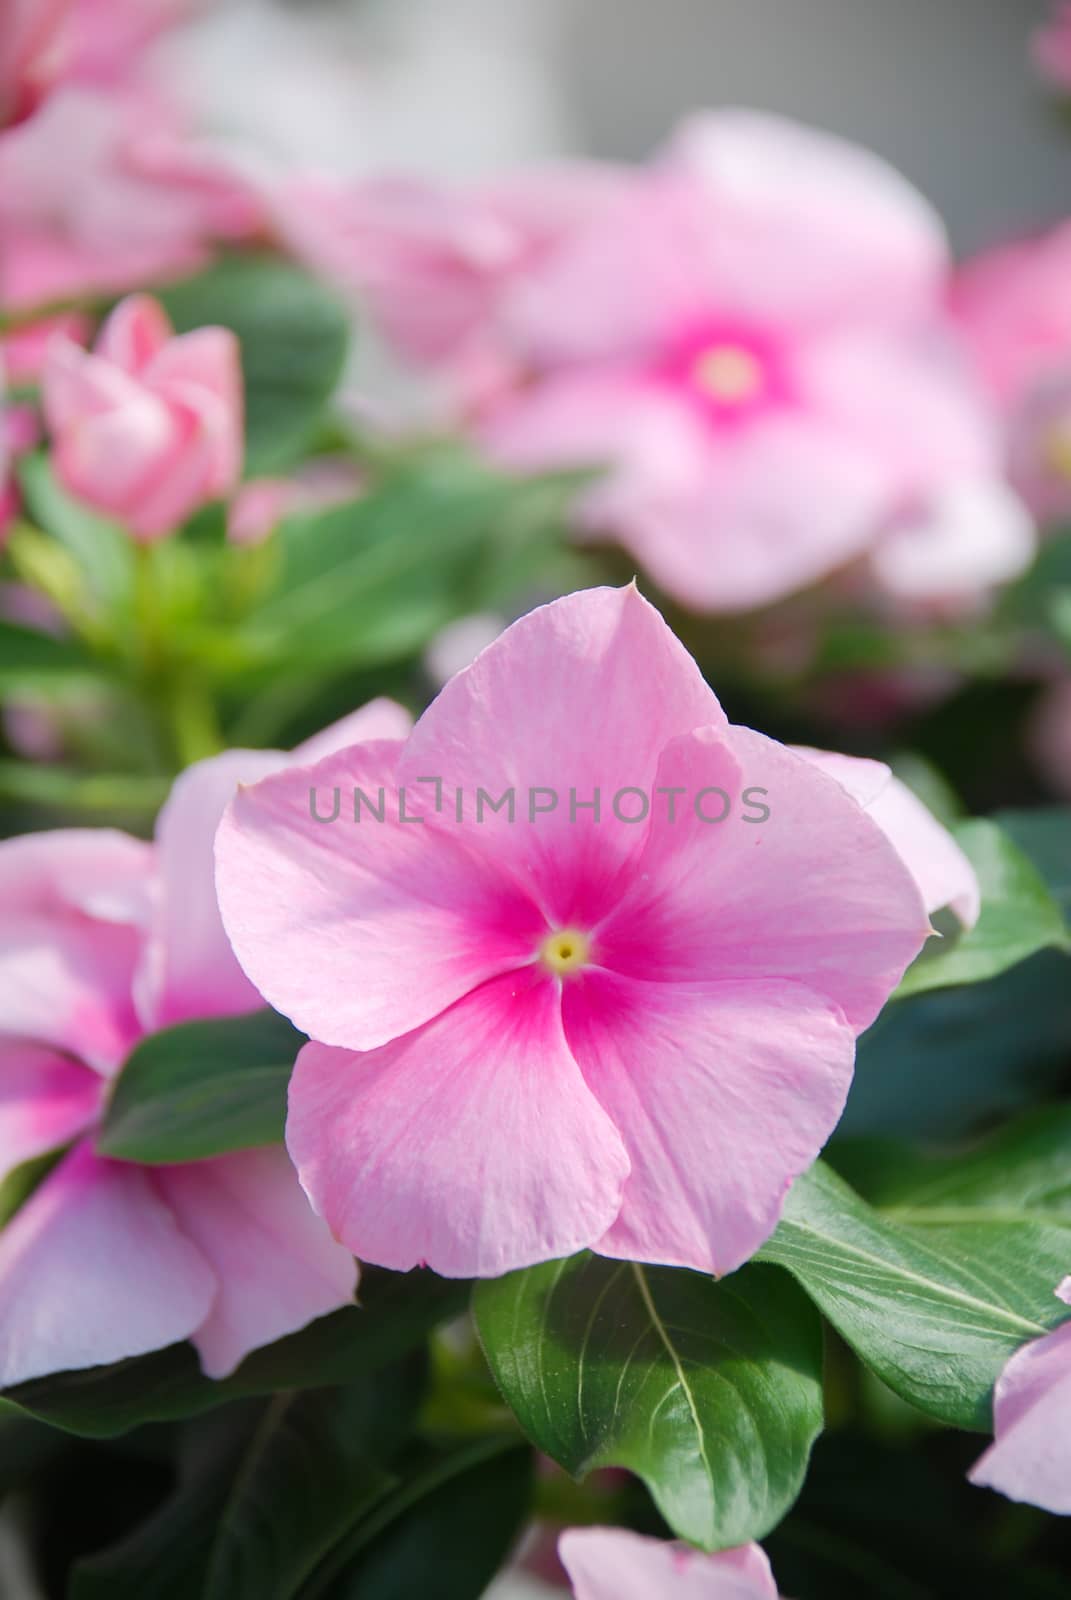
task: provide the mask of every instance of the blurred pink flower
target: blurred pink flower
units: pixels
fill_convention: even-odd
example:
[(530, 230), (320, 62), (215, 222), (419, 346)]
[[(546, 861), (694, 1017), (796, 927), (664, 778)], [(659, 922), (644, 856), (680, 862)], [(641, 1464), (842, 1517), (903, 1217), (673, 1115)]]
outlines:
[(1034, 512), (1047, 522), (1071, 515), (1071, 222), (1043, 234), (984, 252), (961, 267), (952, 285), (951, 311), (969, 350), (1001, 410), (1007, 427), (1009, 476)]
[(0, 11), (0, 129), (27, 114), (47, 89), (61, 68), (63, 51), (63, 32), (68, 12), (68, 0), (2, 0)]
[[(314, 1205), (361, 1258), (404, 1270), (421, 1261), (448, 1276), (490, 1275), (591, 1247), (606, 1255), (731, 1272), (773, 1231), (791, 1180), (809, 1166), (837, 1122), (851, 1076), (855, 1035), (871, 1022), (930, 931), (918, 889), (886, 837), (839, 784), (790, 751), (728, 721), (694, 664), (653, 608), (633, 589), (583, 591), (525, 616), (445, 686), (407, 740), (344, 751), (311, 770), (287, 769), (237, 794), (217, 838), (217, 884), (225, 922), (237, 955), (264, 995), (311, 1035), (292, 1079), (287, 1142)], [(353, 827), (354, 787), (381, 804), (382, 822)], [(352, 821), (333, 828), (309, 815), (317, 792), (330, 818), (332, 790)], [(768, 793), (771, 815), (758, 827), (743, 821), (748, 791)], [(477, 787), (502, 806), (474, 821)], [(677, 814), (664, 797), (685, 794)]]
[(357, 498), (362, 491), (363, 481), (353, 462), (345, 458), (324, 458), (308, 462), (288, 478), (264, 478), (252, 480), (240, 486), (231, 504), (228, 519), (228, 537), (236, 544), (255, 544), (263, 542), (286, 517), (328, 508)]
[(452, 189), (421, 179), (387, 179), (352, 183), (313, 177), (294, 180), (275, 197), (277, 224), (288, 245), (310, 266), (365, 300), (388, 338), (410, 361), (450, 365), (468, 393), (482, 397), (494, 378), (504, 384), (514, 376), (509, 352), (497, 323), (500, 308), (513, 287), (583, 218), (627, 184), (625, 173), (593, 163), (575, 163), (466, 189)]
[[(1010, 1358), (997, 1382), (994, 1399), (995, 1439), (968, 1474), (972, 1483), (992, 1488), (1016, 1501), (1025, 1501), (1057, 1514), (1071, 1515), (1071, 1429), (1067, 1426), (1071, 1407), (1071, 1321), (1066, 1321), (1044, 1337), (1026, 1344)], [(1065, 1277), (1054, 1291), (1059, 1299), (1071, 1306), (1071, 1277)]]
[(73, 495), (121, 520), (135, 538), (147, 542), (167, 536), (203, 504), (229, 494), (238, 484), (243, 450), (242, 379), (238, 341), (230, 330), (210, 326), (176, 337), (161, 306), (148, 296), (131, 296), (114, 309), (89, 353), (67, 338), (57, 337), (50, 345), (43, 374), (42, 397), (58, 478)]
[(567, 1530), (561, 1537), (558, 1550), (572, 1583), (575, 1600), (673, 1600), (778, 1600), (778, 1590), (765, 1554), (756, 1543), (709, 1556), (684, 1544), (653, 1539), (619, 1528), (593, 1527)]
[(1032, 56), (1038, 71), (1057, 89), (1071, 92), (1071, 5), (1065, 0), (1056, 0), (1050, 19), (1034, 32), (1031, 43)]
[(206, 261), (214, 241), (246, 237), (260, 226), (261, 206), (251, 189), (208, 150), (187, 139), (179, 121), (157, 96), (144, 89), (71, 83), (58, 87), (30, 117), (0, 134), (0, 305), (9, 310), (31, 309), (65, 299), (109, 294), (194, 271)]
[(687, 123), (660, 164), (570, 234), (512, 293), (499, 318), (531, 381), (480, 417), (480, 434), (497, 457), (520, 468), (606, 461), (614, 470), (586, 498), (582, 516), (592, 534), (617, 536), (669, 594), (696, 610), (741, 610), (763, 605), (819, 579), (866, 551), (889, 521), (955, 480), (998, 477), (1003, 449), (995, 418), (963, 369), (939, 320), (947, 251), (938, 218), (903, 178), (873, 155), (779, 119), (727, 111)]
[(126, 1052), (145, 1034), (178, 1021), (243, 1013), (264, 1004), (232, 955), (220, 922), (213, 882), (212, 843), (218, 819), (236, 785), (344, 743), (404, 732), (409, 720), (399, 706), (376, 701), (294, 753), (235, 750), (190, 767), (176, 782), (149, 844), (111, 830), (67, 830), (6, 840), (0, 852), (0, 1178), (23, 1162), (76, 1141), (0, 1234), (0, 1386), (59, 1370), (111, 1362), (191, 1337), (209, 1376), (224, 1377), (250, 1351), (352, 1300), (357, 1266), (311, 1211), (282, 1148), (240, 1151), (182, 1165), (152, 1168), (105, 1159), (94, 1151), (93, 1133)]

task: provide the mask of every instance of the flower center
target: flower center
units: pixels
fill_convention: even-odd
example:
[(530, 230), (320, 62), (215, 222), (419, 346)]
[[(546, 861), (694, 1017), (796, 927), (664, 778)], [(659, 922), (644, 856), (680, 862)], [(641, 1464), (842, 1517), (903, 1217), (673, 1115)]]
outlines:
[(553, 972), (562, 975), (574, 972), (586, 964), (590, 950), (590, 941), (587, 935), (576, 929), (568, 928), (553, 932), (544, 941), (540, 950), (540, 956), (545, 965)]
[(740, 404), (755, 399), (764, 386), (764, 374), (762, 362), (744, 346), (732, 343), (712, 345), (700, 353), (693, 364), (692, 377), (695, 384), (706, 394), (720, 403), (728, 405)]
[(1055, 476), (1066, 482), (1071, 482), (1071, 424), (1064, 421), (1055, 425), (1050, 429), (1043, 442), (1043, 457), (1045, 465)]

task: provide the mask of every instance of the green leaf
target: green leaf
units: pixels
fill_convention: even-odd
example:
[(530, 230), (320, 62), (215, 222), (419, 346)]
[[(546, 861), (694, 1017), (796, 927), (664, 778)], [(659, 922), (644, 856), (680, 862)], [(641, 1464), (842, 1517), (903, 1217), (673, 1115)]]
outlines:
[(1071, 915), (1071, 807), (1051, 807), (1026, 810), (1015, 810), (998, 813), (995, 820), (1014, 843), (1031, 861), (1067, 917)]
[(183, 1418), (239, 1398), (265, 1395), (293, 1388), (317, 1388), (347, 1383), (394, 1360), (421, 1343), (432, 1328), (463, 1310), (469, 1290), (463, 1282), (443, 1280), (421, 1269), (402, 1276), (366, 1267), (362, 1273), (357, 1305), (320, 1318), (301, 1331), (250, 1354), (231, 1377), (216, 1382), (203, 1377), (193, 1347), (182, 1343), (143, 1357), (33, 1380), (6, 1391), (5, 1398), (30, 1414), (70, 1432), (87, 1437), (109, 1438), (148, 1422)]
[(895, 995), (898, 999), (940, 988), (980, 982), (1002, 973), (1043, 948), (1071, 949), (1071, 936), (1059, 908), (1032, 862), (993, 821), (973, 820), (958, 825), (953, 832), (978, 874), (982, 895), (982, 912), (973, 930), (942, 940), (933, 939), (906, 973)]
[(367, 1406), (367, 1391), (359, 1386), (355, 1391), (339, 1390), (293, 1392), (276, 1396), (270, 1404), (227, 1495), (214, 1537), (202, 1600), (290, 1600), (328, 1552), (369, 1506), (382, 1497), (391, 1482), (369, 1457), (362, 1418)]
[(287, 1084), (304, 1037), (284, 1018), (268, 1009), (241, 1016), (178, 1024), (141, 1040), (129, 1057), (115, 1085), (97, 1141), (99, 1152), (117, 1159), (150, 1164), (182, 1163), (222, 1153), (281, 1141), (284, 1132)]
[(822, 1425), (821, 1330), (802, 1297), (785, 1275), (750, 1265), (720, 1283), (687, 1270), (645, 1267), (584, 1254), (479, 1284), (473, 1301), (478, 1327), (493, 1374), (532, 1442), (577, 1477), (605, 1466), (624, 1466), (644, 1479), (664, 1517), (680, 1536), (707, 1549), (727, 1548), (762, 1536), (780, 1520), (799, 1492), (812, 1444)]
[(1066, 1115), (1048, 1116), (1044, 1137), (1035, 1136), (993, 1161), (986, 1153), (960, 1158), (945, 1169), (925, 1167), (934, 1177), (907, 1199), (899, 1192), (895, 1209), (875, 1210), (821, 1162), (792, 1187), (781, 1223), (759, 1258), (788, 1268), (858, 1356), (895, 1392), (927, 1414), (964, 1429), (988, 1429), (992, 1386), (1012, 1351), (1056, 1325), (1068, 1312), (1052, 1294), (1071, 1257), (1071, 1214), (1064, 1214), (1065, 1196), (1053, 1182), (1053, 1169), (1064, 1172), (1071, 1149), (1071, 1107)]
[(18, 463), (17, 472), (20, 489), (27, 511), (34, 521), (60, 544), (77, 565), (89, 595), (109, 608), (129, 598), (132, 589), (136, 550), (133, 540), (121, 527), (97, 514), (70, 496), (56, 481), (46, 452), (40, 451), (23, 456)]
[(136, 1600), (148, 1593), (160, 1600), (290, 1600), (327, 1553), (393, 1484), (380, 1463), (396, 1451), (409, 1430), (424, 1387), (424, 1362), (410, 1359), (346, 1387), (281, 1394), (265, 1405), (244, 1401), (185, 1428), (180, 1448), (178, 1488), (155, 1513), (119, 1543), (77, 1564), (68, 1600)]
[(559, 502), (540, 479), (527, 482), (502, 478), (460, 455), (439, 452), (399, 468), (364, 499), (284, 522), (277, 539), (278, 570), (274, 584), (230, 639), (231, 650), (256, 668), (289, 666), (304, 673), (358, 668), (399, 660), (421, 649), (453, 617), (500, 602), (517, 581), (522, 549), (532, 547), (553, 554), (551, 507)]
[(46, 692), (100, 679), (99, 666), (78, 641), (67, 637), (61, 637), (0, 619), (0, 693)]
[(1056, 951), (1043, 951), (988, 982), (920, 994), (903, 1004), (889, 1005), (859, 1041), (854, 1079), (836, 1138), (878, 1135), (918, 1138), (932, 1142), (966, 1134), (998, 1115), (1008, 1115), (1052, 1093), (1065, 1077), (1071, 1026), (1071, 994), (1066, 956)]
[(342, 372), (349, 343), (349, 320), (344, 309), (325, 287), (296, 267), (277, 258), (244, 255), (222, 259), (196, 277), (162, 291), (160, 297), (180, 333), (214, 323), (232, 329), (240, 339), (245, 386), (246, 424), (246, 472), (249, 477), (286, 471), (307, 455)]
[(434, 1596), (434, 1600), (479, 1600), (513, 1546), (532, 1503), (532, 1452), (513, 1438), (484, 1437), (461, 1448), (427, 1455), (330, 1556), (302, 1594), (302, 1600), (412, 1600), (418, 1596)]

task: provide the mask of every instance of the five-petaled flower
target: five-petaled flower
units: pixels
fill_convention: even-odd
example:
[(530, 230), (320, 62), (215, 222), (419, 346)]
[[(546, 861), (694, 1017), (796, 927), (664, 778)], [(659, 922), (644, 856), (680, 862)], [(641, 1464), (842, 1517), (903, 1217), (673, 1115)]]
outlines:
[[(607, 1255), (728, 1273), (751, 1255), (775, 1227), (789, 1184), (812, 1162), (837, 1122), (851, 1078), (855, 1036), (873, 1020), (930, 931), (920, 890), (886, 835), (839, 783), (804, 757), (729, 721), (692, 660), (636, 589), (583, 591), (525, 616), (447, 685), (405, 742), (370, 743), (239, 791), (217, 836), (217, 885), (225, 923), (237, 956), (264, 996), (311, 1036), (292, 1077), (287, 1142), (307, 1192), (336, 1235), (364, 1259), (403, 1270), (421, 1262), (446, 1275), (491, 1275), (590, 1246)], [(519, 826), (498, 812), (457, 823), (453, 797), (475, 779), (494, 792), (546, 783), (585, 797), (631, 785), (662, 791), (768, 789), (772, 816), (761, 826), (703, 822), (693, 807), (653, 810), (639, 824), (577, 806)], [(309, 785), (405, 791), (408, 825), (391, 806), (385, 823), (323, 827), (309, 818)], [(441, 777), (441, 808), (435, 807), (429, 775)]]

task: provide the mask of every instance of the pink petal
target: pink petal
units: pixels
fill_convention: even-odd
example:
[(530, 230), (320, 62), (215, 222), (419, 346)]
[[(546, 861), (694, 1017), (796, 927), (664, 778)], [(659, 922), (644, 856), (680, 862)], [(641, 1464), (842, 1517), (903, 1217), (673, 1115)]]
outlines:
[(974, 868), (956, 841), (915, 794), (882, 763), (795, 746), (795, 752), (838, 781), (883, 831), (916, 881), (929, 914), (950, 906), (965, 928), (973, 927), (980, 913), (980, 888)]
[(362, 1258), (402, 1271), (422, 1262), (445, 1276), (489, 1276), (570, 1253), (597, 1240), (616, 1215), (629, 1163), (619, 1138), (580, 1075), (563, 1035), (557, 986), (535, 970), (494, 979), (416, 1032), (374, 1052), (353, 1056), (312, 1043), (300, 1053), (291, 1085), (287, 1141), (303, 1185), (335, 1234)]
[(785, 981), (658, 983), (593, 970), (564, 985), (563, 1014), (567, 1039), (588, 1083), (623, 1138), (632, 1166), (617, 1220), (595, 1247), (602, 1254), (724, 1275), (748, 1260), (774, 1230), (791, 1181), (812, 1164), (840, 1117), (852, 1075), (855, 1037), (840, 1012), (801, 985)]
[(198, 1251), (181, 1234), (144, 1168), (99, 1160), (85, 1143), (75, 1148), (33, 1194), (0, 1235), (0, 1387), (59, 1371), (95, 1366), (158, 1349), (188, 1337), (205, 1320), (215, 1292), (214, 1277)]
[(325, 757), (359, 743), (378, 740), (403, 741), (412, 730), (413, 720), (406, 708), (388, 697), (382, 696), (372, 700), (296, 746), (292, 752), (292, 761), (304, 767), (320, 761)]
[(236, 1014), (262, 1006), (262, 998), (242, 971), (226, 937), (219, 914), (214, 877), (213, 843), (221, 816), (241, 783), (252, 783), (285, 765), (286, 757), (277, 752), (233, 750), (194, 764), (179, 775), (156, 821), (156, 888), (151, 929), (139, 966), (136, 993), (139, 1013), (146, 1028), (157, 1029), (182, 1020)]
[(917, 607), (956, 611), (976, 609), (993, 590), (1020, 575), (1031, 565), (1037, 550), (1037, 536), (1031, 515), (1018, 495), (999, 477), (954, 481), (897, 522), (883, 535), (870, 556), (871, 569), (880, 588), (892, 597)]
[(152, 848), (144, 842), (112, 828), (50, 830), (25, 835), (0, 842), (0, 900), (6, 913), (23, 910), (57, 915), (75, 911), (103, 921), (142, 925), (149, 915), (149, 883), (153, 860)]
[(109, 315), (95, 341), (95, 352), (100, 356), (133, 376), (140, 376), (150, 361), (173, 337), (173, 329), (167, 316), (159, 302), (148, 294), (127, 296)]
[[(857, 1032), (871, 1023), (931, 931), (918, 888), (888, 840), (838, 783), (789, 750), (748, 729), (733, 727), (726, 738), (706, 729), (674, 742), (666, 751), (658, 773), (659, 787), (682, 786), (686, 793), (675, 824), (668, 823), (668, 805), (656, 813), (632, 889), (598, 932), (599, 962), (636, 977), (669, 981), (745, 981), (779, 978), (794, 981), (839, 1007)], [(693, 797), (707, 786), (725, 790), (731, 809), (723, 823), (698, 821)], [(711, 816), (721, 815), (726, 802), (713, 795), (701, 807)], [(762, 804), (770, 810), (766, 821), (748, 821)]]
[(141, 941), (135, 930), (71, 914), (67, 917), (17, 913), (5, 916), (0, 927), (0, 1033), (33, 1039), (68, 1053), (107, 1074), (120, 1064), (142, 1031), (132, 1009), (131, 990)]
[(729, 109), (693, 115), (677, 130), (662, 158), (664, 169), (702, 186), (724, 252), (751, 260), (752, 274), (771, 307), (795, 317), (902, 319), (936, 311), (949, 261), (947, 238), (938, 212), (902, 174), (868, 149), (789, 119), (748, 110)]
[(757, 1544), (709, 1555), (679, 1544), (648, 1538), (621, 1528), (589, 1527), (564, 1531), (559, 1541), (559, 1555), (573, 1585), (574, 1600), (778, 1600), (777, 1589), (765, 1555)]
[[(693, 661), (652, 606), (630, 588), (585, 590), (532, 612), (511, 627), (447, 685), (418, 722), (399, 760), (399, 777), (408, 784), (430, 774), (443, 779), (444, 810), (428, 818), (439, 838), (448, 831), (481, 852), (481, 859), (529, 888), (553, 926), (594, 922), (614, 903), (624, 873), (642, 845), (644, 828), (617, 820), (611, 806), (622, 788), (650, 789), (662, 747), (675, 735), (701, 725), (725, 726), (724, 714)], [(512, 825), (505, 812), (472, 820), (477, 785), (496, 797), (513, 787), (519, 815)], [(530, 789), (552, 788), (558, 797), (555, 809), (528, 822)], [(455, 824), (457, 791), (463, 790), (466, 821)], [(600, 790), (600, 821), (585, 805)]]
[(229, 1375), (249, 1351), (299, 1329), (316, 1318), (351, 1302), (357, 1283), (357, 1265), (349, 1251), (333, 1241), (324, 1223), (312, 1212), (285, 1151), (278, 1147), (235, 1152), (210, 1160), (157, 1169), (156, 1182), (184, 1234), (191, 1239), (215, 1273), (219, 1291), (206, 1318), (192, 1335), (207, 1375), (216, 1379)]
[(20, 1040), (0, 1039), (0, 1180), (21, 1163), (58, 1148), (89, 1128), (97, 1119), (102, 1106), (104, 1086), (100, 1076), (79, 1063), (42, 1046)]
[[(284, 770), (237, 794), (224, 817), (217, 840), (217, 887), (224, 924), (239, 961), (265, 998), (311, 1036), (326, 1043), (368, 1050), (421, 1025), (492, 975), (532, 960), (547, 926), (528, 897), (476, 852), (482, 835), (468, 842), (463, 829), (446, 838), (422, 822), (402, 822), (395, 773), (400, 744), (380, 742), (351, 747), (310, 767)], [(360, 801), (361, 821), (353, 821), (355, 789), (377, 807), (382, 789), (382, 822)], [(427, 786), (413, 785), (407, 792), (407, 814), (415, 816)], [(312, 820), (310, 795), (320, 817), (330, 818), (336, 788), (340, 809), (336, 821)]]
[(1024, 1501), (1060, 1515), (1071, 1514), (1071, 1320), (1044, 1337), (1028, 1343), (1011, 1357), (997, 1382), (994, 1405), (996, 1439), (975, 1464), (969, 1475), (971, 1483), (991, 1488), (1016, 1501)]

